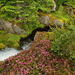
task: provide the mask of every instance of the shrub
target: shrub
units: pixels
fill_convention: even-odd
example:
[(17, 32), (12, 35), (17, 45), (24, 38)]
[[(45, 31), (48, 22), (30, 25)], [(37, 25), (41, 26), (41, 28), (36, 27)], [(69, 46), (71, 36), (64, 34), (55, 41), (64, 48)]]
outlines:
[[(69, 75), (74, 75), (74, 72), (75, 70), (73, 70), (72, 71), (71, 67), (69, 63), (71, 62), (67, 59), (66, 58), (65, 56), (63, 59), (63, 57), (60, 59), (58, 58), (59, 56), (49, 52), (50, 51), (51, 43), (52, 42), (48, 39), (49, 38), (44, 36), (48, 34), (41, 34), (39, 35), (40, 37), (35, 39), (35, 42), (37, 43), (33, 43), (32, 47), (30, 49), (22, 51), (14, 56), (12, 56), (6, 59), (0, 64), (0, 69), (1, 67), (0, 72), (1, 75), (4, 73), (5, 75), (11, 75), (9, 74), (18, 75), (24, 75), (22, 74), (27, 75), (51, 75), (49, 74), (54, 75), (58, 75), (62, 74), (60, 75), (66, 75), (64, 74)], [(43, 36), (45, 38), (40, 38)], [(74, 68), (72, 67), (74, 69), (75, 67), (74, 65)], [(4, 72), (3, 71), (4, 69)]]
[(1, 7), (0, 12), (0, 17), (3, 18), (5, 19), (3, 20), (13, 21), (13, 20), (15, 17), (18, 18), (23, 18), (23, 20), (20, 19), (19, 21), (19, 19), (14, 21), (15, 24), (16, 23), (25, 23), (25, 25), (21, 26), (23, 28), (24, 26), (24, 29), (29, 30), (27, 29), (32, 30), (38, 28), (36, 27), (41, 27), (41, 23), (40, 25), (38, 18), (39, 16), (38, 15), (38, 11), (39, 9), (43, 11), (43, 12), (47, 12), (47, 13), (51, 11), (52, 10), (50, 10), (53, 5), (54, 5), (52, 1), (53, 0), (43, 0), (45, 1), (41, 0), (37, 1), (39, 0), (30, 0), (32, 1), (28, 0), (23, 0), (25, 1), (21, 0), (16, 1), (18, 0), (16, 0), (12, 1), (14, 0), (9, 1), (5, 0), (1, 0), (0, 5), (0, 9)]
[(66, 29), (62, 28), (63, 29), (59, 29), (58, 26), (56, 29), (52, 29), (54, 33), (54, 38), (55, 38), (53, 42), (52, 40), (51, 46), (51, 50), (58, 55), (65, 56), (66, 56), (71, 60), (75, 58), (75, 26), (71, 25), (72, 26), (67, 26)]

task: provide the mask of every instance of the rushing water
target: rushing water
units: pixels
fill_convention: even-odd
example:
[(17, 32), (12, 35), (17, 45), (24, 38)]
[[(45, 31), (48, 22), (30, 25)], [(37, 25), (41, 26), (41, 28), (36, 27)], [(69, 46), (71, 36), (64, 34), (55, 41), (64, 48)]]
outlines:
[[(0, 61), (4, 61), (4, 59), (9, 58), (9, 57), (14, 55), (22, 51), (23, 50), (19, 50), (12, 48), (10, 48), (6, 46), (6, 48), (1, 50), (0, 51)], [(27, 42), (24, 41), (23, 44), (24, 45), (20, 47), (24, 50), (30, 49), (28, 48), (32, 47), (30, 46), (32, 43), (32, 42), (29, 38), (29, 41)]]

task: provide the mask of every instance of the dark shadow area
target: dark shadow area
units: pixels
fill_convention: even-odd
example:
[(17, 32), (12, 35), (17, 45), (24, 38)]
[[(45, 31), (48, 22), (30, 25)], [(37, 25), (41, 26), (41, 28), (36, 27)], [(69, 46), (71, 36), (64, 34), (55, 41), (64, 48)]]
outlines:
[(46, 32), (50, 30), (50, 27), (48, 26), (46, 26), (43, 28), (40, 27), (32, 31), (32, 33), (25, 38), (21, 37), (20, 41), (19, 45), (20, 44), (21, 47), (23, 45), (23, 41), (27, 42), (31, 42), (29, 40), (30, 38), (33, 42), (34, 40), (34, 38), (37, 31), (44, 32), (42, 31), (46, 31)]

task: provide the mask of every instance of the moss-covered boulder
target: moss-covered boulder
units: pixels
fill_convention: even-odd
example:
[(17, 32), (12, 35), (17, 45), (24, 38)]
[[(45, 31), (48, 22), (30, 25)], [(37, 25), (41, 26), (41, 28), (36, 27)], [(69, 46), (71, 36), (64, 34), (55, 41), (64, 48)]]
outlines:
[(21, 46), (19, 45), (20, 39), (21, 37), (25, 37), (24, 38), (28, 36), (23, 34), (21, 35), (14, 34), (8, 33), (6, 32), (8, 31), (0, 30), (0, 41), (1, 45), (0, 43), (0, 49), (4, 49), (4, 48), (3, 44), (7, 45), (9, 47), (19, 48)]
[(20, 47), (19, 43), (16, 42), (13, 46), (13, 47), (18, 48)]
[(0, 43), (0, 49), (5, 49), (5, 47), (3, 43)]
[(10, 39), (8, 39), (6, 43), (6, 45), (10, 47), (19, 48), (20, 46), (18, 42), (16, 41), (14, 41)]

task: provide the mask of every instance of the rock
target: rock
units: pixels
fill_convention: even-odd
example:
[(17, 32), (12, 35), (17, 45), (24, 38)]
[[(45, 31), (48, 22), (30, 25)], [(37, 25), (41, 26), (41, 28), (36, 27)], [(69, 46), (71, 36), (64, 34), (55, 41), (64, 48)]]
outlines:
[(21, 34), (21, 29), (16, 25), (14, 25), (13, 28), (15, 32), (15, 33), (20, 34)]
[(23, 29), (21, 29), (21, 34), (26, 34), (26, 31)]
[(5, 25), (4, 26), (4, 30), (8, 31), (10, 33), (15, 33), (13, 30), (12, 25), (13, 24), (8, 21), (4, 21)]
[(0, 43), (0, 49), (5, 49), (5, 47), (3, 43)]
[(16, 25), (14, 25), (13, 28), (16, 34), (26, 34), (26, 31), (20, 28)]
[(34, 41), (36, 38), (39, 34), (39, 32), (37, 31), (34, 37)]
[(13, 47), (18, 48), (20, 47), (19, 43), (16, 42), (13, 46)]
[(55, 27), (57, 24), (58, 27), (62, 27), (64, 23), (59, 20), (55, 19), (54, 18), (53, 23)]
[(50, 22), (49, 21), (49, 17), (47, 16), (41, 16), (40, 18), (39, 16), (39, 21), (41, 24), (50, 25), (52, 23)]
[(48, 16), (43, 16), (39, 17), (39, 22), (42, 24), (54, 26), (58, 25), (56, 26), (61, 27), (65, 24), (64, 23), (57, 19), (54, 19), (51, 17), (50, 19), (52, 19), (54, 20), (49, 20), (49, 16), (48, 18)]
[(5, 29), (2, 27), (5, 26), (4, 21), (3, 23), (2, 19), (0, 19), (0, 30), (1, 30)]
[(13, 24), (8, 21), (3, 21), (3, 19), (0, 19), (0, 30), (5, 30), (9, 33), (13, 33), (20, 34), (26, 34), (26, 31), (25, 30), (20, 28), (16, 25), (12, 26), (12, 25)]

